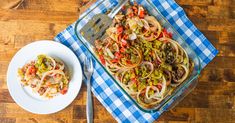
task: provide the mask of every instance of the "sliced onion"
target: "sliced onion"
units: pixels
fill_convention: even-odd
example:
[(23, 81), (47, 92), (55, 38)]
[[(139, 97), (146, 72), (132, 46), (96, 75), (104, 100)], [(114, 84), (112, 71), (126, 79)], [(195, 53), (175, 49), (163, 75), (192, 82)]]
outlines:
[(115, 41), (118, 41), (118, 35), (114, 33), (113, 33), (109, 35), (110, 38)]
[(186, 66), (188, 69), (189, 67), (189, 58), (187, 53), (184, 48), (181, 47), (179, 43), (175, 41), (176, 43), (180, 48), (178, 49), (183, 50), (185, 56), (187, 61)]
[(55, 70), (56, 65), (56, 61), (51, 57), (47, 55), (43, 55), (48, 59), (50, 59), (53, 65), (52, 69), (50, 70)]
[(178, 55), (182, 55), (183, 57), (184, 53), (183, 48), (179, 48), (179, 50)]
[[(140, 95), (143, 94), (145, 95), (146, 90), (145, 92), (146, 88), (143, 89), (139, 91), (138, 91), (137, 95), (137, 99), (138, 103), (144, 107), (149, 108), (147, 107), (151, 107), (151, 104), (145, 102), (140, 99)], [(145, 98), (145, 97), (144, 96), (144, 98)]]
[[(176, 52), (178, 56), (179, 53), (179, 48), (181, 51), (182, 49), (187, 60), (186, 67), (189, 68), (189, 60), (188, 55), (184, 48), (181, 47), (179, 43), (169, 38), (168, 38), (164, 37), (166, 38), (162, 38), (158, 39), (161, 41), (165, 41), (165, 40), (170, 42), (175, 45), (172, 46), (177, 47), (177, 51)], [(176, 57), (177, 57), (177, 56), (176, 55)]]
[(137, 23), (139, 27), (143, 27), (144, 26), (141, 20), (142, 19), (136, 18), (135, 19), (135, 20)]
[(159, 62), (163, 62), (162, 61), (158, 55), (157, 51), (155, 50), (154, 52), (156, 57)]
[(156, 93), (149, 98), (151, 98), (160, 99), (158, 98), (163, 98), (163, 97), (165, 94), (167, 86), (166, 83), (165, 77), (163, 75), (162, 79), (162, 83), (157, 83), (160, 85), (161, 85), (162, 88), (159, 93)]
[(128, 19), (127, 21), (131, 30), (134, 31), (137, 29), (138, 25), (135, 19)]
[[(159, 89), (157, 87), (153, 86), (147, 86), (146, 89), (145, 95), (148, 100), (152, 99), (153, 97), (154, 96), (149, 96), (149, 94), (148, 94), (151, 88), (152, 89), (155, 91), (157, 92), (155, 93), (159, 93)], [(153, 93), (153, 95), (154, 95), (154, 94)]]
[(56, 62), (59, 67), (59, 70), (64, 70), (65, 68), (65, 66), (62, 60), (58, 59), (56, 59)]
[(115, 43), (112, 45), (116, 47), (116, 51), (119, 52), (119, 47), (117, 43)]
[(121, 65), (117, 66), (119, 65), (115, 63), (111, 63), (110, 66), (114, 68), (112, 69), (119, 69), (117, 70), (124, 69), (120, 67), (123, 67)]
[(60, 86), (60, 88), (64, 88), (64, 85), (61, 81)]
[(158, 79), (156, 80), (163, 78), (161, 77), (163, 76), (161, 72), (158, 76), (154, 76), (151, 78)]
[(111, 41), (107, 39), (111, 39), (110, 38), (106, 38), (105, 41), (108, 43), (105, 45), (105, 49), (108, 48), (109, 44), (110, 46)]
[[(66, 81), (66, 84), (68, 82), (67, 78), (62, 70), (50, 70), (52, 71), (48, 71), (43, 74), (41, 79), (40, 82), (36, 88), (37, 91), (41, 88), (44, 80), (46, 76), (52, 76), (58, 74), (62, 75)], [(54, 82), (53, 84), (55, 84)]]
[(40, 79), (36, 78), (31, 79), (30, 82), (29, 80), (27, 84), (30, 85), (38, 85), (36, 84), (40, 83)]
[(134, 40), (138, 37), (137, 36), (133, 31), (133, 33), (129, 35), (129, 40)]
[(62, 63), (61, 61), (62, 65), (59, 65), (59, 70), (64, 70), (65, 66), (63, 62)]
[[(160, 23), (154, 18), (156, 17), (150, 16), (145, 16), (145, 18), (144, 19), (149, 23), (154, 26), (154, 29), (153, 27), (151, 31), (153, 31), (154, 33), (156, 30), (158, 35), (157, 36), (158, 38), (162, 30)], [(149, 28), (151, 29), (151, 27)]]
[(112, 64), (109, 64), (108, 61), (105, 65), (107, 69), (108, 68), (109, 71), (113, 74), (117, 71), (121, 69), (117, 68)]
[(46, 57), (50, 59), (52, 61), (53, 65), (53, 69), (51, 70), (55, 70), (56, 65), (56, 61), (51, 57), (46, 55)]
[[(151, 98), (149, 99), (146, 98), (146, 88), (145, 88), (143, 89), (139, 91), (138, 90), (137, 96), (138, 97), (136, 97), (139, 104), (147, 108), (151, 107), (157, 104), (162, 100), (159, 98), (161, 100)], [(144, 94), (144, 99), (143, 102), (140, 98), (141, 93), (142, 94)]]
[(183, 61), (184, 60), (182, 55), (177, 55), (176, 59), (176, 63), (182, 63)]
[(150, 27), (148, 23), (145, 19), (141, 19), (142, 22), (145, 29), (148, 30), (150, 29)]
[[(123, 73), (124, 73), (126, 72), (122, 70), (118, 70), (120, 71), (117, 71), (114, 75), (117, 80), (120, 80), (120, 81), (120, 83), (123, 77)], [(120, 73), (121, 75), (120, 79), (119, 78), (119, 77)]]
[(123, 19), (124, 15), (115, 15), (114, 19), (115, 18), (118, 22), (121, 22), (119, 21)]
[(164, 70), (164, 73), (166, 73), (166, 76), (170, 79), (166, 81), (166, 84), (167, 86), (171, 84), (172, 79), (172, 75), (171, 75), (170, 71), (166, 70)]
[[(142, 106), (146, 107), (150, 107), (157, 104), (163, 100), (164, 95), (166, 91), (166, 81), (164, 77), (163, 76), (162, 85), (161, 83), (162, 88), (160, 92), (159, 93), (159, 89), (156, 87), (152, 86), (148, 86), (145, 88), (141, 90), (137, 93), (137, 100)], [(155, 91), (156, 91), (152, 96), (148, 96), (148, 91), (149, 93), (150, 88), (154, 90)], [(143, 94), (145, 95), (144, 99), (145, 97), (145, 101), (143, 101), (140, 99), (140, 95)]]
[(58, 95), (58, 92), (56, 88), (47, 88), (43, 95), (42, 96), (46, 98), (50, 98), (54, 96)]
[[(161, 95), (159, 91), (150, 96), (150, 98), (158, 100), (159, 103), (163, 98), (164, 95)], [(154, 86), (157, 90), (158, 88)], [(162, 88), (162, 85), (160, 84), (157, 85), (161, 85)]]
[(160, 84), (162, 88), (159, 93), (157, 93), (154, 95), (152, 96), (157, 98), (158, 97), (163, 97), (166, 91), (167, 86), (166, 85), (166, 81), (164, 75), (162, 78), (162, 83), (157, 83)]
[(144, 79), (150, 76), (152, 73), (154, 69), (154, 67), (152, 63), (150, 62), (144, 61), (143, 63), (142, 61), (141, 67), (142, 65), (146, 65), (150, 66), (150, 70), (151, 70), (145, 77), (141, 77), (141, 79)]
[[(178, 55), (179, 50), (178, 49), (177, 42), (169, 38), (167, 38), (164, 37), (159, 39), (161, 41), (167, 41), (172, 44), (172, 45), (174, 48), (176, 52), (176, 55)], [(165, 47), (166, 44), (165, 43), (161, 46), (164, 47)], [(181, 47), (181, 46), (180, 45), (180, 47)]]
[[(184, 69), (185, 73), (181, 79), (177, 80), (176, 80), (174, 76), (173, 77), (174, 82), (179, 83), (181, 83), (187, 78), (189, 73), (189, 69), (185, 66), (181, 64), (180, 64), (176, 67), (182, 67)], [(173, 83), (172, 85), (174, 85)]]
[(49, 97), (46, 95), (48, 95), (51, 89), (52, 88), (46, 88), (46, 90), (43, 94), (42, 96), (45, 97)]
[(105, 49), (108, 55), (113, 59), (114, 57), (113, 53), (111, 52), (109, 48), (107, 48)]
[(155, 33), (151, 33), (150, 36), (146, 37), (147, 36), (143, 36), (144, 40), (149, 41), (154, 41), (157, 37), (153, 34)]

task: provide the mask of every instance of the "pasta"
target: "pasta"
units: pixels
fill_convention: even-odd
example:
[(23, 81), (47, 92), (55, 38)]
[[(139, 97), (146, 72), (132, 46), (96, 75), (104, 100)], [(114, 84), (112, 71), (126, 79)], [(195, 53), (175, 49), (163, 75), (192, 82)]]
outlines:
[(152, 16), (147, 13), (142, 6), (138, 5), (135, 2), (133, 6), (129, 4), (123, 7), (121, 11), (116, 15), (111, 26), (106, 30), (105, 38), (96, 40), (95, 43), (95, 51), (98, 57), (101, 62), (117, 80), (119, 80), (120, 85), (133, 97), (135, 98), (140, 105), (145, 107), (150, 108), (161, 102), (171, 91), (180, 84), (187, 79), (193, 66), (192, 61), (188, 57), (188, 55), (185, 50), (181, 47), (179, 43), (172, 39), (172, 34), (168, 32), (165, 28), (161, 26), (159, 22)]
[(64, 63), (61, 60), (52, 58), (52, 57), (45, 55), (38, 55), (36, 60), (32, 61), (21, 68), (18, 69), (18, 74), (21, 80), (21, 84), (24, 86), (29, 86), (36, 92), (41, 96), (45, 97), (46, 98), (51, 98), (59, 94), (60, 93), (65, 95), (68, 89), (69, 79), (67, 68), (66, 70)]

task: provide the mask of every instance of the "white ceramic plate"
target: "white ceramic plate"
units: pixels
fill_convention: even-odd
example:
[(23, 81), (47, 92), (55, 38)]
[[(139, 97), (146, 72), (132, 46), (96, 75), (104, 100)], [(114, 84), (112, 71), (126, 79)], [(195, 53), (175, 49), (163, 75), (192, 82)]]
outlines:
[[(38, 114), (48, 114), (57, 112), (63, 109), (71, 103), (76, 97), (80, 90), (82, 82), (82, 72), (81, 68), (80, 63), (76, 56), (70, 49), (63, 45), (57, 42), (45, 40), (41, 41), (37, 41), (27, 45), (18, 51), (12, 59), (9, 65), (7, 73), (7, 85), (10, 93), (15, 102), (24, 109), (30, 112)], [(31, 88), (29, 87), (23, 87), (20, 83), (19, 76), (18, 78), (17, 71), (18, 69), (27, 63), (32, 60), (35, 60), (38, 54), (46, 54), (53, 57), (61, 59), (67, 66), (69, 69), (71, 73), (70, 78), (71, 76), (71, 80), (69, 84), (68, 92), (64, 95), (59, 95), (50, 99), (46, 99), (42, 97), (40, 97), (37, 93), (33, 92)]]

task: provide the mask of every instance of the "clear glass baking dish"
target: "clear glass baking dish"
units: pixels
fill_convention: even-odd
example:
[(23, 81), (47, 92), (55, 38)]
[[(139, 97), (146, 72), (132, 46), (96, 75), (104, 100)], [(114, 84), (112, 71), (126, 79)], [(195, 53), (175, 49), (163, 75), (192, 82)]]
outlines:
[(101, 0), (103, 1), (99, 1), (88, 9), (86, 14), (81, 15), (80, 19), (76, 22), (75, 27), (75, 32), (77, 37), (84, 45), (94, 58), (103, 68), (113, 80), (120, 88), (134, 103), (139, 109), (145, 112), (150, 112), (150, 113), (158, 111), (162, 112), (166, 110), (170, 109), (173, 107), (183, 99), (188, 93), (192, 91), (197, 84), (197, 79), (199, 75), (201, 70), (200, 61), (197, 55), (196, 54), (189, 46), (186, 42), (173, 27), (165, 18), (159, 11), (152, 2), (151, 0), (130, 0), (131, 3), (136, 2), (141, 5), (147, 10), (150, 15), (154, 16), (167, 31), (172, 33), (173, 35), (173, 39), (177, 41), (184, 48), (188, 54), (190, 59), (195, 63), (194, 68), (190, 76), (173, 91), (171, 95), (166, 96), (156, 107), (150, 109), (143, 107), (123, 89), (119, 83), (105, 67), (101, 63), (93, 49), (93, 47), (80, 33), (80, 29), (95, 15), (101, 13), (105, 13), (110, 10), (111, 10), (116, 6), (118, 5), (119, 0)]

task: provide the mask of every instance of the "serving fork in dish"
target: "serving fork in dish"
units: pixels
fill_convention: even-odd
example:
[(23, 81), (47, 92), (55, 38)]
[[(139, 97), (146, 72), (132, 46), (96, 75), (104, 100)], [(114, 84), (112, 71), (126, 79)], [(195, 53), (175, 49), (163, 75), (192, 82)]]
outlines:
[(81, 29), (80, 33), (83, 34), (84, 38), (88, 40), (91, 44), (94, 44), (94, 41), (100, 37), (103, 36), (106, 31), (106, 30), (112, 23), (113, 19), (115, 16), (128, 1), (129, 0), (120, 0), (117, 6), (113, 8), (113, 9), (108, 15), (104, 14), (98, 14), (96, 15)]

